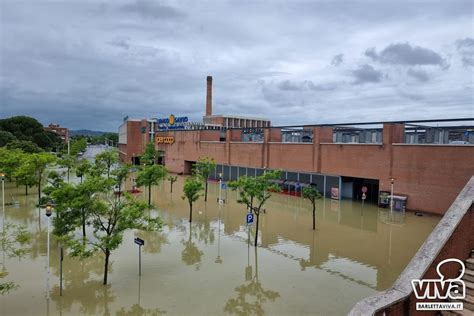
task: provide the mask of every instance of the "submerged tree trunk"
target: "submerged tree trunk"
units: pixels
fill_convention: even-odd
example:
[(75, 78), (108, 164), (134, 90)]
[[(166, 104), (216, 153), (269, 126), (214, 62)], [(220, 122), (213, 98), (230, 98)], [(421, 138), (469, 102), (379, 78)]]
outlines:
[(208, 182), (206, 177), (205, 184), (205, 197), (204, 201), (207, 202), (208, 188)]
[(189, 221), (191, 224), (192, 220), (192, 202), (189, 202), (190, 210)]
[(171, 188), (170, 193), (174, 192), (173, 191), (173, 182), (171, 182)]
[(110, 254), (110, 250), (107, 248), (106, 247), (105, 256), (104, 274), (104, 278), (103, 283), (105, 285), (107, 284), (108, 270), (109, 258)]
[(39, 203), (41, 196), (41, 177), (37, 184), (38, 186), (38, 203)]
[(28, 195), (28, 185), (25, 185), (25, 195)]
[(148, 205), (150, 208), (151, 204), (151, 185), (149, 185), (148, 188)]
[(85, 212), (83, 208), (81, 210), (82, 219), (82, 223), (83, 237), (85, 240), (86, 236), (86, 227)]
[(255, 241), (254, 246), (257, 247), (258, 235), (259, 219), (259, 215), (260, 211), (255, 210), (256, 215), (257, 217), (256, 226), (255, 237)]
[(316, 208), (315, 210), (315, 206), (313, 203), (313, 230), (315, 230), (315, 214)]

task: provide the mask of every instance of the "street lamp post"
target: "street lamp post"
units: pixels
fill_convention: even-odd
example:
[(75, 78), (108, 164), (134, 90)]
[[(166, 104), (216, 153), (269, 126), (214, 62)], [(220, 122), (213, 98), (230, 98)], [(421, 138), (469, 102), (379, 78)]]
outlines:
[(4, 189), (5, 175), (4, 173), (0, 173), (0, 178), (2, 182), (2, 229), (3, 233), (5, 229), (5, 200)]
[(390, 207), (390, 211), (392, 214), (393, 210), (393, 203), (394, 197), (393, 199), (394, 191), (394, 180), (396, 179), (392, 178), (390, 179), (391, 181), (391, 192)]
[(48, 231), (47, 240), (47, 256), (48, 260), (47, 271), (47, 299), (49, 299), (49, 288), (50, 268), (50, 216), (51, 216), (54, 209), (54, 207), (52, 201), (48, 201), (46, 205), (47, 226), (47, 233)]

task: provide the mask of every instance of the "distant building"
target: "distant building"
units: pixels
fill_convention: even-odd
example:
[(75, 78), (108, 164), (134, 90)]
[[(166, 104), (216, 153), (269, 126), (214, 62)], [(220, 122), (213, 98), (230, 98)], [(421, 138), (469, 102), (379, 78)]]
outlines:
[(59, 124), (55, 124), (51, 123), (46, 127), (43, 128), (47, 131), (49, 131), (55, 133), (66, 143), (69, 141), (69, 132), (68, 128), (62, 127), (61, 128)]

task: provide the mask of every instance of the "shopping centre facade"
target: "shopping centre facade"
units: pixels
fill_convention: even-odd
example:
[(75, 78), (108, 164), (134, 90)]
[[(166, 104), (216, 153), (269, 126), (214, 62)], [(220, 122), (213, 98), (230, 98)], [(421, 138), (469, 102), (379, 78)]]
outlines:
[(272, 127), (269, 120), (252, 118), (212, 115), (212, 79), (207, 79), (206, 114), (202, 123), (191, 123), (186, 117), (173, 116), (162, 119), (125, 120), (119, 129), (119, 148), (121, 161), (139, 164), (139, 158), (148, 142), (153, 141), (161, 155), (158, 162), (164, 164), (170, 172), (189, 174), (194, 163), (202, 157), (212, 157), (218, 165), (211, 177), (216, 179), (221, 173), (224, 180), (232, 180), (244, 175), (253, 176), (261, 174), (268, 170), (282, 170), (282, 189), (297, 194), (304, 185), (315, 185), (326, 197), (361, 200), (364, 192), (368, 202), (380, 202), (380, 195), (392, 192), (402, 200), (406, 199), (407, 210), (439, 214), (444, 214), (474, 172), (474, 118), (430, 121), (376, 122)]

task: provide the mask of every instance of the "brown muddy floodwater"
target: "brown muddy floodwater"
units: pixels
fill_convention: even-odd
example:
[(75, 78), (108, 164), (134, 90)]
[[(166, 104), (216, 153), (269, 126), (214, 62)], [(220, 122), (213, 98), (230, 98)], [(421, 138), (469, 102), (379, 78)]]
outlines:
[[(21, 202), (20, 208), (6, 206), (6, 222), (26, 225), (33, 236), (29, 254), (21, 260), (6, 257), (1, 261), (8, 275), (3, 281), (15, 281), (20, 287), (0, 297), (0, 315), (227, 315), (231, 314), (244, 315), (345, 315), (358, 300), (390, 287), (440, 219), (436, 217), (418, 217), (411, 213), (389, 215), (388, 211), (369, 204), (347, 201), (319, 200), (317, 207), (317, 229), (313, 232), (310, 203), (298, 197), (275, 194), (265, 206), (266, 212), (260, 220), (259, 248), (249, 247), (244, 206), (236, 203), (236, 192), (227, 192), (227, 203), (220, 208), (216, 202), (218, 185), (211, 183), (207, 205), (201, 199), (194, 208), (192, 225), (188, 223), (188, 204), (181, 199), (183, 180), (181, 176), (170, 194), (169, 181), (152, 190), (153, 200), (164, 222), (162, 232), (129, 231), (125, 236), (122, 246), (111, 255), (111, 270), (108, 287), (102, 285), (103, 258), (101, 254), (82, 261), (64, 256), (64, 294), (59, 297), (59, 267), (58, 244), (53, 237), (51, 245), (51, 276), (49, 282), (50, 296), (47, 300), (47, 217), (34, 206), (36, 200), (35, 191), (26, 197), (23, 190), (7, 182), (5, 195), (7, 203), (13, 196)], [(146, 241), (142, 254), (142, 276), (138, 277), (138, 246), (132, 241), (137, 235)], [(254, 226), (249, 233), (251, 241), (254, 233)]]

